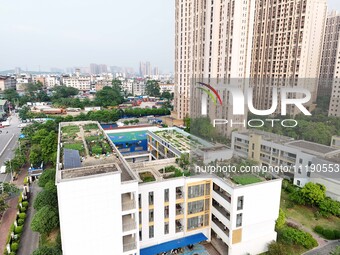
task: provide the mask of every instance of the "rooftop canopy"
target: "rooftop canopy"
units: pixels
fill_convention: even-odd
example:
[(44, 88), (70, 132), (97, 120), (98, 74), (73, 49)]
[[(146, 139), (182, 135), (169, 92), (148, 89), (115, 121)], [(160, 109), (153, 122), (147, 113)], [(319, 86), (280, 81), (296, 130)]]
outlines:
[(191, 245), (207, 240), (207, 238), (204, 234), (200, 233), (198, 234), (197, 234), (178, 239), (160, 244), (142, 249), (140, 251), (140, 255), (155, 255), (163, 252), (167, 252), (173, 250), (171, 249), (175, 249), (187, 246), (187, 245)]

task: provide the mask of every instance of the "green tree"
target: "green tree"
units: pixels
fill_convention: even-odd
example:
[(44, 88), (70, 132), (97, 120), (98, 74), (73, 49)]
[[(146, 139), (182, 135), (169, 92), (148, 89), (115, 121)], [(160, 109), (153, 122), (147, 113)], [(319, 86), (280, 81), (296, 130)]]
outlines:
[(44, 188), (44, 190), (37, 194), (37, 196), (35, 200), (34, 201), (33, 206), (36, 210), (40, 210), (41, 209), (45, 206), (49, 206), (53, 208), (57, 208), (58, 207), (58, 203), (56, 190), (45, 190)]
[(6, 197), (4, 194), (0, 195), (0, 219), (6, 210), (7, 210), (8, 206), (8, 205), (5, 199), (6, 199)]
[(4, 89), (3, 95), (5, 99), (9, 101), (13, 104), (14, 104), (18, 101), (20, 97), (18, 93), (17, 93), (15, 89), (6, 89), (5, 91)]
[(329, 213), (331, 214), (339, 217), (340, 215), (340, 202), (338, 201), (332, 200), (331, 198), (327, 197), (319, 203), (319, 209), (324, 212)]
[(32, 164), (34, 166), (40, 165), (42, 161), (41, 149), (40, 145), (34, 144), (33, 144), (30, 151), (29, 158), (30, 164)]
[(112, 88), (116, 90), (117, 91), (121, 92), (122, 88), (122, 84), (121, 80), (115, 79), (113, 79), (112, 82)]
[(115, 106), (123, 102), (123, 98), (120, 92), (120, 91), (115, 88), (110, 87), (106, 86), (101, 90), (96, 93), (95, 104), (98, 104), (96, 105), (106, 107), (111, 106)]
[(306, 184), (299, 192), (301, 196), (305, 201), (308, 204), (313, 206), (316, 205), (320, 204), (325, 198), (325, 190), (326, 192), (325, 186), (317, 183), (318, 184), (315, 184), (311, 182), (310, 182)]
[(173, 100), (174, 96), (174, 94), (169, 92), (170, 91), (164, 91), (161, 95), (161, 97), (167, 99), (169, 101)]
[(287, 255), (286, 249), (284, 245), (280, 243), (274, 241), (272, 242), (268, 245), (268, 250), (267, 254), (270, 255)]
[(38, 232), (41, 234), (45, 234), (49, 233), (59, 225), (59, 219), (57, 210), (55, 208), (48, 206), (44, 206), (38, 211), (37, 212), (34, 216), (31, 223), (31, 228), (33, 231)]
[(38, 185), (41, 187), (45, 187), (46, 184), (50, 181), (55, 182), (55, 180), (56, 170), (54, 169), (46, 169), (46, 171), (45, 169), (39, 178), (38, 181)]
[(146, 86), (145, 89), (146, 93), (148, 96), (152, 96), (157, 97), (155, 96), (160, 96), (160, 87), (158, 81), (154, 80), (149, 80), (146, 82)]
[(78, 95), (79, 91), (78, 89), (72, 87), (62, 86), (55, 86), (53, 89), (53, 99), (66, 98), (72, 97), (76, 95)]

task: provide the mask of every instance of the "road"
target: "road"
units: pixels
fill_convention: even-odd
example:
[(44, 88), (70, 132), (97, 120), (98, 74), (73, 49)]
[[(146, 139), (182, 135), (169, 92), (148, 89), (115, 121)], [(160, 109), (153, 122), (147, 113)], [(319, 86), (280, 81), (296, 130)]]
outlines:
[[(13, 137), (7, 148), (6, 148), (4, 152), (0, 157), (0, 166), (4, 165), (4, 162), (14, 157), (14, 153), (15, 149), (18, 145), (18, 140), (21, 133), (21, 129), (17, 126), (21, 123), (16, 115), (12, 115), (7, 119), (11, 122), (9, 127), (1, 128), (0, 131), (1, 131), (0, 138), (0, 153), (4, 148), (5, 146), (11, 138), (13, 135)], [(8, 174), (0, 174), (0, 182), (9, 182), (11, 177), (10, 178), (10, 173), (6, 173)]]
[(316, 248), (303, 254), (304, 255), (328, 255), (338, 246), (340, 246), (340, 240), (337, 240), (333, 241), (328, 241), (328, 244), (322, 247), (318, 248)]
[(27, 211), (27, 216), (21, 238), (19, 250), (16, 255), (27, 255), (32, 254), (34, 250), (36, 250), (39, 246), (39, 233), (37, 232), (33, 232), (30, 227), (32, 219), (35, 213), (35, 211), (33, 207), (33, 202), (36, 196), (41, 190), (41, 189), (37, 184), (37, 182), (34, 182), (31, 186), (30, 188), (31, 194), (29, 207)]

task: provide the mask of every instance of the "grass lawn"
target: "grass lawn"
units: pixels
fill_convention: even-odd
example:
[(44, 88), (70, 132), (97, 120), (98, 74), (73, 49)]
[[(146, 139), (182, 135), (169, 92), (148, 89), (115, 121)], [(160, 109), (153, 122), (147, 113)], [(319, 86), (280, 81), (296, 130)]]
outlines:
[(85, 150), (83, 144), (84, 143), (73, 143), (69, 144), (65, 144), (63, 145), (65, 150), (66, 149), (78, 150), (80, 155), (83, 156), (84, 156), (85, 152)]
[(85, 124), (87, 125), (83, 125), (85, 126), (83, 127), (85, 131), (95, 130), (99, 129), (98, 128), (97, 124)]
[(44, 246), (53, 247), (57, 245), (57, 240), (60, 233), (60, 229), (58, 228), (53, 230), (52, 231), (50, 234), (45, 234), (41, 235), (39, 247)]
[(63, 127), (62, 128), (62, 132), (67, 134), (68, 136), (72, 136), (79, 132), (80, 130), (78, 126), (65, 126)]
[(262, 182), (262, 180), (260, 178), (253, 175), (237, 175), (239, 176), (234, 176), (232, 177), (233, 181), (237, 183), (238, 184), (244, 185), (251, 184), (255, 183)]
[(143, 182), (150, 182), (155, 181), (155, 178), (152, 173), (148, 172), (142, 172), (144, 173), (139, 173), (139, 175)]
[(330, 218), (326, 218), (320, 217), (318, 220), (314, 215), (317, 210), (316, 208), (312, 208), (307, 206), (299, 205), (295, 205), (292, 207), (293, 203), (289, 199), (288, 193), (282, 189), (281, 200), (281, 209), (283, 209), (285, 213), (287, 218), (290, 218), (300, 223), (306, 227), (313, 230), (315, 226), (319, 225), (325, 228), (334, 229), (340, 229), (340, 218), (333, 216), (328, 217)]

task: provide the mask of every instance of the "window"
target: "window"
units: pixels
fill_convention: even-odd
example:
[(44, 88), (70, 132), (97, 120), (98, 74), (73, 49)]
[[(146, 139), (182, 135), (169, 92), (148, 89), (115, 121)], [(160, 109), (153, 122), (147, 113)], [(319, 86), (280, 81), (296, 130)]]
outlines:
[(139, 208), (142, 208), (141, 198), (141, 194), (139, 194), (138, 199)]
[(300, 182), (301, 181), (297, 180), (297, 185), (300, 186)]
[(142, 241), (142, 231), (140, 229), (139, 234), (139, 240)]
[(149, 192), (149, 205), (153, 205), (154, 203), (154, 193), (153, 192)]
[(238, 197), (237, 208), (237, 210), (242, 210), (243, 209), (243, 205), (244, 197), (242, 196), (240, 197)]
[(204, 200), (201, 200), (197, 201), (188, 203), (188, 214), (194, 214), (200, 212), (202, 212), (204, 209)]
[(169, 222), (165, 222), (164, 225), (164, 234), (169, 234)]
[(169, 218), (169, 206), (165, 206), (164, 209), (164, 217), (165, 219)]
[(154, 211), (155, 210), (151, 209), (149, 211), (149, 222), (153, 222), (154, 220)]
[(309, 170), (307, 173), (307, 177), (310, 177), (311, 176), (311, 172)]
[(300, 158), (299, 160), (299, 164), (302, 164), (303, 163), (303, 159)]
[(169, 189), (165, 189), (164, 192), (164, 202), (169, 202)]
[(312, 164), (312, 162), (310, 161), (308, 161), (308, 166), (309, 168)]
[(253, 142), (252, 144), (252, 150), (256, 149), (255, 148), (255, 144)]
[(149, 226), (149, 238), (153, 238), (154, 236), (154, 226)]
[(237, 227), (241, 227), (242, 225), (242, 213), (238, 214), (237, 213), (236, 226)]

